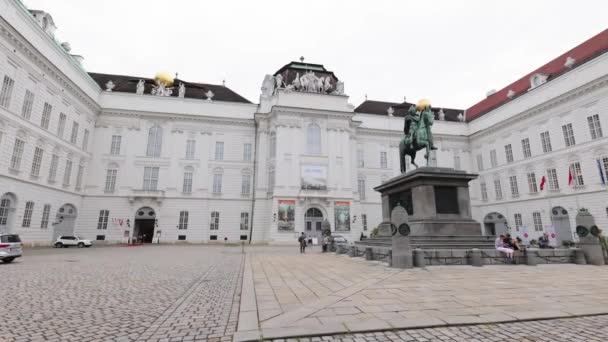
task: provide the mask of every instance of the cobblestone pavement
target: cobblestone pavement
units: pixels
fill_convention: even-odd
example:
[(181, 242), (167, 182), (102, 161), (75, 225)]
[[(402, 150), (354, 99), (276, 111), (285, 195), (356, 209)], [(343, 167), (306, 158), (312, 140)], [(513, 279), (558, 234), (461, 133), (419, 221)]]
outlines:
[(152, 246), (139, 247), (117, 247), (81, 249), (52, 249), (26, 250), (24, 257), (10, 264), (0, 264), (0, 274), (2, 278), (0, 316), (0, 341), (189, 341), (194, 340), (217, 341), (230, 341), (237, 326), (243, 256), (239, 247), (207, 246)]
[(275, 339), (274, 342), (297, 341), (301, 342), (332, 341), (338, 342), (407, 341), (425, 342), (436, 341), (452, 342), (461, 341), (473, 342), (500, 341), (520, 342), (529, 341), (544, 341), (567, 342), (608, 341), (608, 315), (572, 318), (522, 322), (496, 324), (408, 330), (368, 333), (336, 335), (310, 338), (288, 339)]

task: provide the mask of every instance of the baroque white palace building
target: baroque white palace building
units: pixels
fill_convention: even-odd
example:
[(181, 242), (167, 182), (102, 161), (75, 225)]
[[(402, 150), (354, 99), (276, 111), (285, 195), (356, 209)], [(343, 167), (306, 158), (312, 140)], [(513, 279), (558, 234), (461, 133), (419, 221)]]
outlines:
[[(328, 222), (332, 230), (352, 241), (369, 232), (382, 221), (379, 194), (372, 188), (399, 174), (398, 145), (403, 133), (403, 116), (411, 104), (367, 100), (356, 107), (349, 103), (342, 80), (318, 63), (291, 62), (263, 78), (259, 103), (252, 103), (227, 87), (175, 79), (89, 73), (81, 65), (82, 57), (71, 54), (69, 44), (56, 42), (54, 21), (47, 12), (26, 9), (19, 1), (0, 0), (0, 232), (18, 233), (28, 244), (48, 244), (61, 234), (74, 234), (94, 240), (120, 242), (134, 238), (167, 242), (183, 241), (195, 243), (214, 241), (293, 242), (300, 232), (317, 237)], [(577, 208), (588, 208), (600, 228), (608, 227), (608, 29), (466, 109), (435, 108), (434, 131), (438, 165), (480, 174), (471, 184), (472, 210), (483, 234), (529, 231), (532, 238), (553, 227), (561, 240), (573, 240)]]

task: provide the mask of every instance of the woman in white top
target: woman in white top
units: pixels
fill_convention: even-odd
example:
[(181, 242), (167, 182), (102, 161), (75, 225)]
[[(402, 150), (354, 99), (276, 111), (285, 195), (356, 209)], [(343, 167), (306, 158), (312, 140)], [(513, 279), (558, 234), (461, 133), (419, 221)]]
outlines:
[(509, 259), (513, 259), (514, 254), (514, 250), (505, 246), (504, 241), (505, 237), (504, 235), (500, 235), (495, 241), (495, 249), (506, 254)]

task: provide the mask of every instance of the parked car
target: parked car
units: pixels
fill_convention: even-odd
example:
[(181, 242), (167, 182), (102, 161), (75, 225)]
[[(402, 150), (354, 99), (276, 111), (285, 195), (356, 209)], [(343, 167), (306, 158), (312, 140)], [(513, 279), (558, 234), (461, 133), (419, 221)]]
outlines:
[(85, 247), (89, 247), (93, 244), (90, 240), (82, 239), (76, 236), (59, 236), (56, 241), (54, 245), (58, 248), (66, 248), (70, 246), (76, 246), (79, 248)]
[(0, 237), (0, 259), (5, 263), (11, 263), (14, 259), (22, 256), (22, 246), (21, 241), (19, 235), (13, 234), (2, 234)]
[(336, 243), (347, 243), (347, 239), (340, 235), (332, 235), (333, 241)]

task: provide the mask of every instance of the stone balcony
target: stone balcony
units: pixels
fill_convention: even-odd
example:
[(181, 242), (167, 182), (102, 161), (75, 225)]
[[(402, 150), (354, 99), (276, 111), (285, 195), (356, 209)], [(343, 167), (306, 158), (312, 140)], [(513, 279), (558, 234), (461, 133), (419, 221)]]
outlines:
[(130, 193), (128, 198), (131, 203), (138, 199), (149, 199), (154, 200), (160, 204), (165, 197), (165, 190), (155, 190), (135, 189), (131, 189)]

